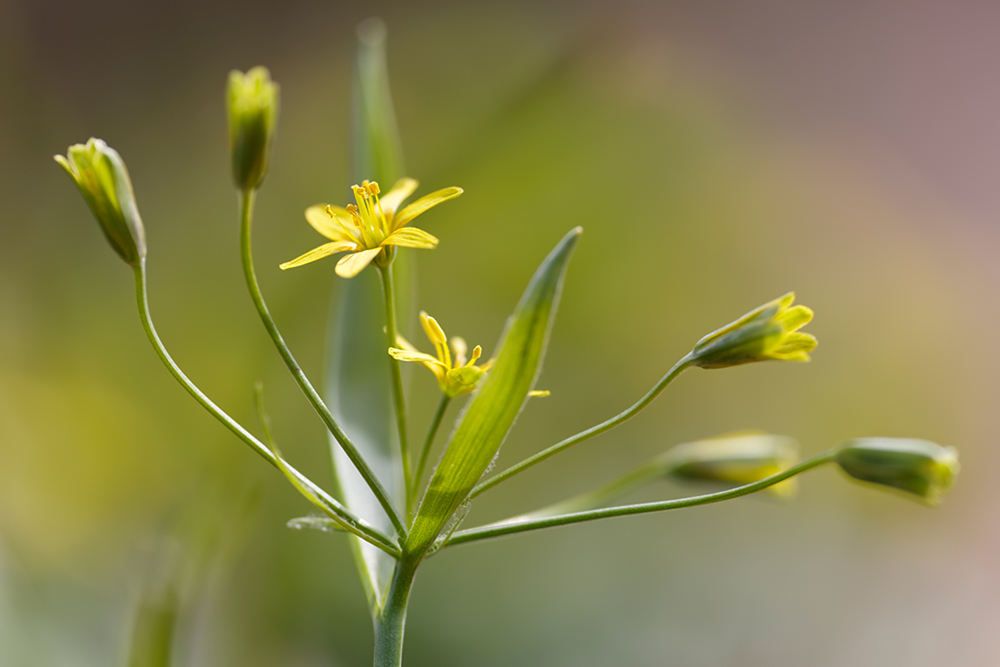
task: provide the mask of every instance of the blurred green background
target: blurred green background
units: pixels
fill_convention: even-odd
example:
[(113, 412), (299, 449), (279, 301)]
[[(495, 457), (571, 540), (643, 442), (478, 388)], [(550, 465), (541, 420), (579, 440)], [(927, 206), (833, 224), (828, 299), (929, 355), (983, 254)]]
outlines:
[[(956, 489), (938, 511), (848, 483), (831, 469), (808, 474), (792, 504), (758, 497), (692, 510), (563, 528), (449, 549), (424, 565), (412, 599), (406, 649), (408, 666), (988, 665), (998, 661), (1000, 602), (997, 455), (996, 305), (1000, 154), (995, 27), (1000, 9), (985, 3), (603, 2), (439, 3), (3, 1), (0, 10), (0, 665), (123, 665), (139, 594), (164, 577), (179, 581), (183, 607), (176, 665), (369, 665), (372, 631), (345, 538), (284, 528), (310, 508), (280, 477), (208, 416), (173, 382), (147, 345), (134, 311), (131, 276), (109, 248), (53, 154), (94, 135), (117, 147), (129, 166), (148, 233), (153, 314), (170, 350), (195, 381), (236, 417), (253, 426), (251, 384), (264, 380), (275, 428), (289, 458), (323, 484), (331, 483), (324, 432), (271, 348), (241, 282), (235, 197), (228, 174), (223, 89), (228, 70), (266, 64), (283, 89), (275, 159), (259, 199), (255, 241), (259, 277), (276, 318), (307, 371), (320, 378), (334, 261), (283, 273), (276, 266), (318, 244), (301, 211), (319, 201), (348, 201), (348, 95), (355, 25), (374, 14), (388, 22), (390, 74), (409, 170), (425, 191), (460, 184), (466, 195), (420, 220), (443, 243), (420, 257), (420, 303), (448, 330), (490, 350), (534, 267), (568, 228), (584, 226), (540, 383), (553, 397), (530, 403), (500, 455), (504, 466), (627, 407), (702, 335), (791, 288), (814, 310), (819, 347), (811, 365), (773, 364), (686, 374), (638, 418), (499, 487), (478, 500), (466, 524), (502, 518), (592, 487), (678, 442), (738, 429), (759, 428), (799, 438), (806, 454), (858, 435), (917, 436), (960, 448), (964, 469)], [(438, 391), (429, 373), (417, 372), (412, 385), (415, 434), (428, 420)], [(672, 497), (696, 490), (665, 483), (642, 498)]]

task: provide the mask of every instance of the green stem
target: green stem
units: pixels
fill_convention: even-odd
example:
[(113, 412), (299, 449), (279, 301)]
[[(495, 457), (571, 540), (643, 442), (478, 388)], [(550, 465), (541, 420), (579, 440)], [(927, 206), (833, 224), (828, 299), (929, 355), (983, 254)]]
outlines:
[(447, 394), (443, 393), (434, 415), (422, 448), (414, 475), (412, 487), (413, 499), (414, 501), (420, 486), (423, 475), (432, 445), (451, 399)]
[(358, 518), (310, 480), (290, 466), (279, 461), (272, 452), (203, 393), (184, 373), (171, 357), (160, 339), (153, 323), (149, 308), (145, 259), (135, 269), (136, 292), (137, 304), (141, 322), (149, 340), (160, 359), (174, 377), (198, 403), (269, 463), (298, 482), (321, 502), (325, 511), (346, 530), (392, 555), (398, 555), (399, 549), (390, 539), (377, 529)]
[(401, 667), (407, 604), (419, 561), (405, 555), (397, 564), (382, 611), (375, 619), (375, 644), (374, 667)]
[(724, 501), (753, 493), (818, 466), (833, 461), (833, 451), (828, 451), (806, 460), (786, 470), (753, 483), (720, 492), (687, 498), (599, 509), (536, 519), (520, 520), (516, 518), (480, 527), (457, 532), (447, 541), (446, 546), (496, 537), (516, 533), (613, 517), (684, 508)]
[(405, 539), (407, 531), (383, 486), (359, 451), (336, 420), (295, 359), (280, 333), (265, 303), (257, 281), (253, 265), (251, 245), (252, 212), (255, 195), (255, 190), (246, 190), (241, 192), (241, 254), (245, 280), (255, 306), (268, 333), (290, 372), (307, 398), (363, 478), (392, 522), (398, 534)]
[(654, 459), (608, 483), (597, 488), (524, 515), (525, 520), (579, 512), (599, 507), (634, 490), (638, 489), (655, 480), (669, 475), (672, 469), (662, 456)]
[(470, 492), (469, 499), (475, 498), (488, 489), (570, 447), (602, 433), (630, 419), (649, 404), (678, 376), (691, 364), (690, 356), (686, 355), (679, 361), (636, 403), (626, 410), (612, 418), (562, 441), (534, 455), (479, 484)]
[[(407, 502), (407, 515), (412, 513), (412, 497), (411, 488), (417, 484), (412, 476), (410, 455), (407, 435), (405, 403), (399, 361), (387, 354), (391, 370), (393, 390), (393, 398), (400, 444), (401, 455)], [(377, 266), (381, 277), (385, 305), (386, 331), (388, 347), (396, 347), (397, 332), (394, 287), (394, 280), (391, 260), (384, 266)]]

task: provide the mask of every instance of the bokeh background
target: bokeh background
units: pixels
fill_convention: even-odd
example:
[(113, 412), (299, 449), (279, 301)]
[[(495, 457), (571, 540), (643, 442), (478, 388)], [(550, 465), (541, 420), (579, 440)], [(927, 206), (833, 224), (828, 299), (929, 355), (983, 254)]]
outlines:
[[(1000, 124), (997, 120), (1000, 6), (979, 2), (429, 2), (164, 2), (3, 0), (0, 11), (0, 665), (123, 665), (138, 600), (165, 579), (182, 582), (177, 665), (317, 667), (370, 664), (371, 627), (345, 538), (284, 527), (310, 508), (282, 479), (188, 399), (149, 349), (135, 315), (130, 274), (107, 246), (75, 189), (50, 156), (92, 135), (107, 139), (127, 160), (148, 232), (153, 313), (172, 353), (199, 384), (234, 415), (254, 427), (250, 387), (263, 379), (274, 424), (288, 457), (326, 485), (331, 481), (324, 432), (270, 347), (241, 283), (235, 196), (228, 174), (223, 89), (227, 71), (266, 63), (283, 90), (277, 153), (259, 201), (256, 234), (257, 269), (274, 314), (307, 370), (319, 378), (333, 281), (333, 261), (282, 274), (276, 265), (317, 244), (301, 213), (309, 204), (348, 196), (348, 98), (355, 25), (372, 14), (387, 21), (393, 90), (409, 172), (429, 189), (460, 184), (467, 194), (422, 219), (443, 244), (420, 258), (420, 301), (446, 328), (490, 349), (533, 268), (568, 228), (584, 225), (540, 384), (554, 395), (530, 404), (500, 456), (508, 465), (631, 404), (701, 335), (791, 288), (813, 309), (820, 346), (811, 365), (769, 364), (685, 375), (638, 418), (499, 487), (478, 500), (468, 523), (498, 519), (591, 487), (676, 443), (738, 429), (759, 428), (799, 438), (807, 454), (857, 435), (919, 436), (960, 448), (964, 468), (958, 486), (937, 511), (846, 482), (832, 469), (809, 473), (791, 504), (756, 497), (704, 508), (552, 530), (449, 549), (424, 565), (411, 603), (406, 664), (443, 666), (994, 665), (1000, 658), (997, 377)], [(428, 374), (413, 375), (415, 433), (428, 421), (437, 389)], [(696, 490), (664, 483), (639, 497), (662, 498)]]

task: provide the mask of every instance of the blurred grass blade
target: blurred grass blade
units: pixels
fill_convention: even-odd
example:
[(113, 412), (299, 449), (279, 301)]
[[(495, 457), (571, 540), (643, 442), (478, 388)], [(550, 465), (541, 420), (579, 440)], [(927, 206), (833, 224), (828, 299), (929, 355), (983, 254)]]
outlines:
[(149, 584), (142, 594), (136, 609), (129, 653), (128, 667), (171, 667), (173, 648), (177, 625), (179, 604), (179, 598), (176, 587), (178, 573), (173, 572), (167, 580)]
[[(327, 353), (326, 402), (386, 489), (398, 509), (405, 508), (402, 468), (391, 393), (391, 382), (385, 336), (384, 306), (377, 271), (367, 270), (350, 280), (336, 280), (333, 314)], [(377, 19), (369, 19), (358, 27), (359, 40), (353, 80), (351, 134), (352, 158), (351, 172), (354, 184), (366, 179), (380, 181), (388, 189), (402, 174), (402, 154), (390, 95), (385, 54), (385, 25)], [(389, 534), (394, 532), (392, 524), (346, 455), (331, 437), (330, 441), (337, 480), (344, 504), (359, 516)], [(378, 609), (396, 562), (377, 548), (351, 536), (352, 549), (372, 613)], [(400, 252), (396, 258), (397, 293), (403, 299), (411, 293), (406, 257), (412, 253)], [(412, 307), (402, 302), (396, 306), (403, 322)]]
[(540, 370), (569, 259), (582, 230), (577, 227), (565, 236), (539, 267), (517, 305), (498, 346), (497, 361), (468, 406), (435, 472), (417, 514), (407, 547), (413, 551), (427, 550), (466, 500), (469, 493), (493, 461), (532, 388)]

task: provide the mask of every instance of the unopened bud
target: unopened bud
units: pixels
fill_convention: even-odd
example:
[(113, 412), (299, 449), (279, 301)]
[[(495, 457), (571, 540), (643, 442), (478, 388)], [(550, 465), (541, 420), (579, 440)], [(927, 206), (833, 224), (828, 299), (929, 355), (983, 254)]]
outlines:
[(229, 141), (234, 181), (237, 187), (243, 190), (258, 188), (266, 173), (275, 134), (279, 102), (279, 86), (270, 79), (269, 71), (263, 67), (255, 67), (245, 74), (235, 70), (230, 73), (227, 91), (227, 102), (229, 121)]
[(898, 438), (882, 438), (874, 437), (849, 440), (838, 446), (834, 456), (835, 462), (850, 476), (863, 481), (895, 488), (917, 496), (930, 506), (938, 505), (953, 484), (960, 469), (957, 452), (954, 448), (942, 446), (926, 440)]
[(68, 148), (67, 156), (58, 155), (54, 158), (74, 180), (112, 247), (130, 265), (137, 266), (147, 254), (143, 225), (136, 204), (133, 189), (125, 164), (117, 152), (100, 139), (90, 138), (86, 144), (76, 144)]
[(726, 326), (702, 338), (695, 346), (691, 354), (692, 364), (704, 368), (722, 368), (766, 360), (809, 361), (809, 352), (816, 347), (817, 341), (812, 335), (797, 331), (813, 318), (812, 310), (804, 306), (793, 306), (794, 292), (761, 306)]
[[(798, 445), (794, 439), (783, 436), (755, 433), (743, 435), (725, 436), (682, 444), (671, 449), (664, 458), (667, 469), (672, 476), (685, 479), (716, 481), (740, 485), (752, 483), (780, 472), (798, 463)], [(780, 496), (787, 497), (795, 492), (795, 479), (788, 479), (771, 486), (768, 490)]]

